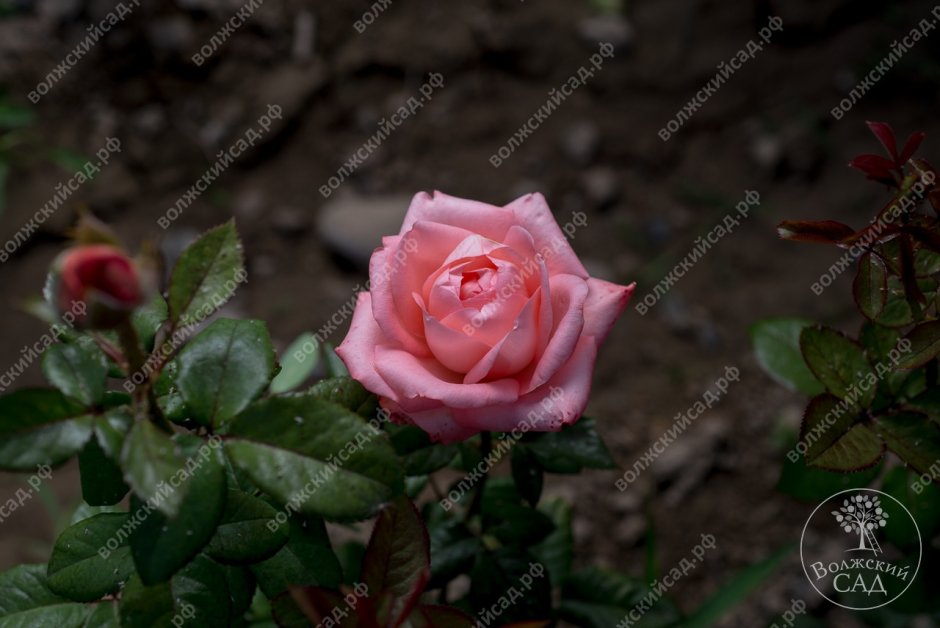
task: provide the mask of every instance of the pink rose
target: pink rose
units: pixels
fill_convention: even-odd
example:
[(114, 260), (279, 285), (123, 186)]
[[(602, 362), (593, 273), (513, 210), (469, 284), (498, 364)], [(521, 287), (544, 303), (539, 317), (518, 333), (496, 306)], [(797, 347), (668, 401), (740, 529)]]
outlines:
[(60, 313), (76, 310), (76, 303), (83, 306), (80, 310), (88, 314), (75, 319), (78, 327), (111, 328), (132, 310), (143, 302), (144, 296), (138, 272), (133, 262), (123, 250), (107, 244), (77, 245), (62, 253), (53, 263), (53, 290)]
[(578, 420), (587, 403), (597, 349), (628, 302), (633, 289), (590, 277), (570, 246), (542, 195), (531, 193), (502, 208), (435, 192), (433, 196), (421, 192), (414, 197), (398, 236), (387, 236), (370, 260), (370, 292), (360, 294), (348, 335), (337, 350), (353, 377), (378, 396), (383, 407), (397, 420), (412, 422), (444, 443), (464, 439), (482, 431), (553, 431)]

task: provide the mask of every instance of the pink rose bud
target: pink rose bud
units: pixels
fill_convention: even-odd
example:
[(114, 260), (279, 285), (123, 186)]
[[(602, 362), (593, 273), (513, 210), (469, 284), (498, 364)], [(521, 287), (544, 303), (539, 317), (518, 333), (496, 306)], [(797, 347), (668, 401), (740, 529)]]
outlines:
[(143, 302), (143, 293), (137, 270), (131, 260), (123, 250), (105, 243), (72, 247), (64, 252), (54, 261), (52, 291), (61, 315), (71, 311), (79, 327), (106, 329), (113, 327), (132, 310)]
[(567, 240), (586, 224), (586, 216), (578, 211), (562, 229), (541, 194), (526, 195), (503, 208), (444, 195), (420, 193), (414, 197), (399, 235), (386, 237), (370, 261), (370, 292), (360, 294), (348, 335), (337, 350), (353, 377), (380, 398), (380, 403), (395, 419), (414, 423), (439, 441), (462, 440), (482, 431), (552, 431), (577, 421), (587, 404), (597, 349), (626, 305), (635, 285), (623, 286), (590, 277)]

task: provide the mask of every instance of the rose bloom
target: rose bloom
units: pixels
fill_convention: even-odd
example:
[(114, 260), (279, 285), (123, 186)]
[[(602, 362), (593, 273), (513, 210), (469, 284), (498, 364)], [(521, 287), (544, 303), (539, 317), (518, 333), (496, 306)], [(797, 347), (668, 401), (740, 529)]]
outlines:
[(437, 193), (415, 195), (398, 236), (386, 236), (370, 260), (370, 293), (360, 293), (349, 332), (337, 351), (352, 376), (377, 396), (395, 420), (414, 423), (438, 441), (460, 441), (482, 431), (555, 431), (578, 420), (587, 403), (597, 349), (626, 305), (635, 285), (622, 286), (588, 276), (541, 194), (527, 194), (503, 208)]
[[(105, 328), (110, 327), (126, 313), (138, 306), (143, 301), (143, 292), (137, 271), (132, 261), (123, 250), (110, 245), (94, 244), (73, 247), (62, 253), (53, 264), (54, 289), (53, 293), (61, 313), (78, 310), (87, 311), (87, 315), (76, 320), (80, 325)], [(76, 308), (77, 303), (85, 306)]]

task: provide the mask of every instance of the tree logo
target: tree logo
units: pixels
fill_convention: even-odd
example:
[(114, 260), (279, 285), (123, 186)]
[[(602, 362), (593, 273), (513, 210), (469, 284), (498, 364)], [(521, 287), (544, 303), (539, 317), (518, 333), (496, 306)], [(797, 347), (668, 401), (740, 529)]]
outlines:
[(804, 526), (800, 547), (802, 564), (808, 579), (818, 593), (834, 604), (852, 610), (869, 610), (891, 603), (904, 593), (917, 575), (922, 553), (922, 543), (917, 523), (906, 507), (891, 495), (872, 489), (850, 489), (831, 496), (815, 509)]
[(858, 546), (846, 550), (847, 552), (862, 551), (870, 551), (877, 555), (883, 552), (877, 540), (876, 535), (880, 528), (884, 527), (889, 516), (880, 505), (880, 496), (863, 493), (857, 493), (844, 499), (841, 507), (836, 511), (832, 512), (840, 526), (849, 534), (855, 533), (858, 537)]

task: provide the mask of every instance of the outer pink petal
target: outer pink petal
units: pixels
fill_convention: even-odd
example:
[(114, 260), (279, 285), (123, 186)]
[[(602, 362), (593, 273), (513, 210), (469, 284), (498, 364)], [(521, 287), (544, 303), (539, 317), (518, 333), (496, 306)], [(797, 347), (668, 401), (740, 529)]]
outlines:
[(478, 432), (474, 430), (461, 425), (454, 420), (450, 410), (443, 406), (427, 410), (414, 412), (405, 411), (401, 406), (389, 400), (383, 399), (380, 404), (393, 415), (393, 419), (402, 419), (417, 426), (427, 433), (433, 440), (448, 443), (466, 440)]
[(405, 234), (419, 221), (429, 221), (461, 227), (496, 241), (502, 241), (507, 231), (515, 222), (514, 216), (503, 208), (476, 201), (454, 197), (435, 191), (432, 196), (423, 191), (415, 195), (407, 213), (400, 234)]
[(391, 277), (396, 271), (396, 265), (387, 261), (390, 255), (394, 255), (394, 249), (386, 249), (380, 248), (375, 250), (370, 260), (370, 277), (372, 313), (375, 320), (390, 344), (394, 344), (422, 357), (430, 356), (430, 352), (423, 339), (416, 336), (414, 331), (407, 328), (403, 325), (398, 313), (389, 284)]
[(604, 340), (615, 322), (626, 306), (635, 288), (635, 283), (623, 286), (595, 278), (586, 280), (590, 291), (584, 305), (584, 335), (596, 337), (599, 345)]
[(581, 337), (569, 361), (543, 386), (519, 398), (517, 403), (487, 407), (459, 409), (453, 410), (453, 417), (462, 426), (480, 431), (511, 431), (525, 422), (529, 423), (532, 431), (556, 431), (578, 419), (585, 409), (589, 396), (596, 355), (596, 344), (593, 338)]
[(404, 351), (397, 350), (384, 346), (378, 346), (375, 353), (376, 362), (375, 367), (382, 378), (395, 393), (393, 398), (404, 405), (417, 398), (436, 400), (453, 408), (475, 407), (512, 402), (518, 398), (519, 385), (517, 381), (509, 379), (486, 383), (470, 384), (462, 384), (462, 376), (447, 369), (434, 359), (420, 359)]
[(397, 398), (397, 396), (375, 369), (375, 353), (376, 347), (387, 341), (373, 316), (371, 296), (368, 292), (359, 293), (349, 331), (336, 351), (345, 364), (352, 377), (357, 380), (369, 391), (381, 397)]
[(530, 392), (543, 385), (567, 362), (582, 334), (584, 323), (584, 305), (589, 291), (588, 284), (582, 278), (571, 275), (557, 275), (550, 278), (550, 295), (552, 307), (552, 318), (554, 322), (549, 341), (533, 370), (528, 380), (523, 382), (522, 393)]
[(545, 199), (539, 192), (523, 196), (509, 204), (504, 208), (512, 211), (519, 223), (533, 236), (536, 248), (541, 251), (546, 248), (551, 252), (546, 261), (551, 275), (560, 274), (572, 274), (586, 279), (589, 275), (577, 256), (558, 224)]

